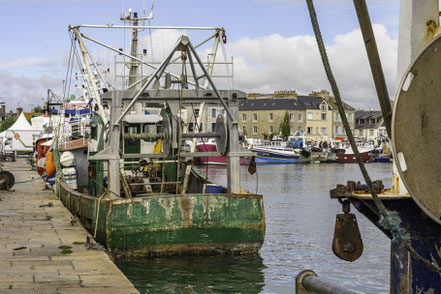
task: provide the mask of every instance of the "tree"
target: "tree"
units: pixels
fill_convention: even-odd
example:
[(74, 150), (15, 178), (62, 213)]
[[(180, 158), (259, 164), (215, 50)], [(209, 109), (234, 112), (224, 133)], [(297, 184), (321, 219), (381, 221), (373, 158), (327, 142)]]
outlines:
[(289, 115), (288, 112), (286, 112), (282, 121), (279, 128), (279, 131), (283, 140), (287, 140), (290, 135), (291, 128), (290, 125)]
[(32, 111), (35, 113), (42, 113), (43, 112), (43, 108), (40, 106), (36, 106)]
[(3, 122), (1, 125), (0, 130), (0, 132), (2, 132), (8, 129), (14, 124), (17, 119), (16, 117), (7, 117)]

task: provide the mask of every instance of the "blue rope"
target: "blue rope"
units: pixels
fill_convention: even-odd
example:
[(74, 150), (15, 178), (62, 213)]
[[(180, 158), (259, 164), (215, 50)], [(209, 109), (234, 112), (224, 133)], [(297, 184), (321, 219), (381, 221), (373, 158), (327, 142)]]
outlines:
[(24, 181), (16, 182), (13, 184), (18, 184), (30, 182), (34, 181), (43, 177), (47, 175), (46, 174), (45, 172), (44, 174), (37, 178), (29, 180)]
[(379, 222), (380, 226), (390, 232), (392, 236), (392, 242), (400, 246), (404, 246), (410, 239), (410, 235), (407, 231), (402, 225), (402, 221), (397, 211), (388, 211), (385, 215), (380, 218)]

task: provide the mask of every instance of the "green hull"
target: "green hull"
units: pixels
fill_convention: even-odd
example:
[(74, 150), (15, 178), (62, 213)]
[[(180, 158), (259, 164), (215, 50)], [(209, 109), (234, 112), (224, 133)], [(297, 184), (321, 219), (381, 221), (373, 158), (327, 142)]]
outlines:
[(109, 199), (105, 197), (100, 200), (94, 197), (86, 196), (70, 189), (65, 183), (61, 182), (59, 186), (59, 192), (60, 198), (64, 204), (74, 215), (78, 217), (89, 232), (94, 235), (96, 230), (96, 240), (107, 248), (116, 258), (128, 260), (161, 256), (185, 255), (246, 254), (258, 252), (264, 242), (265, 228), (265, 222), (262, 195), (246, 194), (235, 195), (219, 194), (189, 194), (185, 195), (165, 194), (151, 194), (130, 199)]

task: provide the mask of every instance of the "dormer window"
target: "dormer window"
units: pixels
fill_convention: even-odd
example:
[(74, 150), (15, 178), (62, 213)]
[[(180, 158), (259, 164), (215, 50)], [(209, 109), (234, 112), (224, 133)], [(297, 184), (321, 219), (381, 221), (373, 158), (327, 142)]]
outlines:
[(323, 102), (320, 106), (321, 111), (323, 111), (323, 112), (327, 111), (327, 104)]

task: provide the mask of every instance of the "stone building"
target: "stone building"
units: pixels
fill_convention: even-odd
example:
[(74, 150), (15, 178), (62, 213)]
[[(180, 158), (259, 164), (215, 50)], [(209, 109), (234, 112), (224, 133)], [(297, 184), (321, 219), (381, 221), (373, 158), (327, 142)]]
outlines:
[[(338, 137), (345, 139), (347, 138), (346, 133), (344, 129), (342, 120), (338, 111), (335, 99), (334, 97), (330, 96), (329, 91), (323, 90), (318, 92), (316, 91), (311, 92), (310, 96), (319, 96), (324, 98), (328, 102), (332, 109), (332, 132), (331, 136), (335, 138)], [(355, 108), (343, 102), (343, 106), (345, 110), (346, 116), (351, 129), (354, 133), (355, 125)]]
[(286, 112), (288, 112), (290, 120), (291, 133), (294, 133), (301, 129), (305, 129), (304, 107), (297, 99), (287, 98), (264, 98), (260, 99), (250, 99), (244, 102), (239, 105), (239, 128), (242, 132), (247, 134), (251, 138), (263, 138), (267, 135), (278, 135), (280, 131), (279, 128), (284, 118)]
[(307, 137), (317, 139), (325, 136), (330, 137), (332, 134), (332, 109), (329, 104), (324, 98), (316, 96), (299, 96), (293, 91), (279, 91), (269, 95), (251, 94), (248, 100), (239, 104), (239, 128), (251, 138), (263, 138), (270, 134), (277, 135), (280, 133), (280, 125), (283, 120), (286, 112), (288, 113), (292, 135), (301, 130)]
[(382, 137), (386, 137), (387, 133), (381, 111), (356, 111), (355, 116), (356, 123), (355, 124), (355, 136), (362, 140), (367, 141), (371, 141), (378, 142)]

